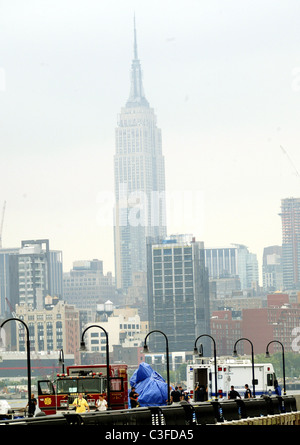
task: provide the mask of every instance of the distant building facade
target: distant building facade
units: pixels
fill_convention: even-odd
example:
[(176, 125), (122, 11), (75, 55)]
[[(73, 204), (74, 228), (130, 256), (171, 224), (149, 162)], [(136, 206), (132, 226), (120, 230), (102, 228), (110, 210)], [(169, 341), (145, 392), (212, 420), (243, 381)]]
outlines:
[(110, 299), (114, 300), (115, 294), (115, 282), (111, 272), (104, 274), (103, 271), (103, 261), (96, 259), (88, 261), (75, 261), (70, 272), (63, 274), (64, 299), (67, 303), (75, 305), (78, 309), (89, 309), (95, 311), (98, 303), (103, 303), (107, 300)]
[[(79, 311), (74, 306), (66, 304), (62, 301), (48, 297), (45, 308), (39, 310), (33, 309), (31, 305), (17, 305), (16, 310), (16, 316), (24, 321), (28, 325), (30, 336), (30, 346), (32, 351), (60, 351), (62, 348), (65, 354), (73, 354), (78, 361), (79, 355), (80, 340), (79, 319)], [(24, 330), (16, 326), (17, 338), (16, 351), (26, 351), (26, 334)]]
[[(235, 312), (229, 309), (212, 312), (212, 316), (210, 321), (211, 327), (211, 335), (215, 338), (217, 353), (219, 355), (232, 355), (234, 343), (241, 338), (247, 338), (253, 343), (254, 354), (260, 354), (265, 353), (267, 344), (273, 340), (277, 340), (283, 344), (286, 351), (299, 352), (299, 327), (300, 307), (300, 303), (291, 303), (288, 294), (277, 293), (267, 295), (267, 306), (258, 308), (242, 308), (240, 312)], [(246, 341), (240, 341), (237, 352), (241, 355), (251, 353), (250, 343)], [(280, 344), (276, 343), (270, 347), (270, 352), (277, 352), (282, 350)]]
[(215, 279), (238, 276), (240, 280), (241, 289), (250, 289), (258, 286), (259, 279), (258, 264), (256, 254), (251, 253), (245, 245), (235, 245), (234, 247), (220, 248), (205, 248), (205, 264), (208, 269), (209, 277)]
[(114, 346), (120, 345), (136, 347), (141, 347), (142, 343), (141, 333), (142, 325), (137, 310), (133, 308), (128, 308), (116, 309), (110, 301), (109, 301), (102, 305), (98, 305), (96, 321), (85, 325), (84, 329), (87, 329), (84, 338), (87, 352), (97, 353), (105, 355), (107, 343), (105, 332), (99, 327), (94, 327), (98, 325), (105, 329), (108, 334), (109, 348), (109, 352), (113, 354)]
[(262, 268), (263, 282), (263, 288), (265, 292), (270, 292), (279, 291), (283, 289), (283, 281), (282, 258), (282, 246), (270, 246), (264, 248), (263, 255), (263, 264)]

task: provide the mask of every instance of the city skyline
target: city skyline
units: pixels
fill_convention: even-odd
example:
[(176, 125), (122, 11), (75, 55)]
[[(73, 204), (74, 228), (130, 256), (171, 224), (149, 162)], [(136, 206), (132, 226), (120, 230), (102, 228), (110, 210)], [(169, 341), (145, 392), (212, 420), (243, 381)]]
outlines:
[[(4, 248), (18, 247), (22, 239), (50, 239), (51, 247), (63, 251), (64, 272), (70, 270), (74, 260), (102, 258), (106, 270), (114, 272), (113, 223), (113, 202), (104, 203), (105, 198), (113, 196), (114, 128), (120, 104), (126, 101), (130, 76), (129, 62), (132, 58), (132, 20), (135, 12), (146, 96), (158, 117), (158, 126), (163, 132), (163, 149), (166, 165), (166, 190), (178, 200), (179, 208), (167, 215), (168, 233), (191, 233), (207, 247), (228, 246), (232, 243), (243, 244), (256, 254), (261, 268), (264, 247), (282, 244), (280, 212), (281, 198), (298, 197), (299, 185), (300, 153), (297, 149), (300, 96), (300, 60), (298, 48), (300, 33), (296, 18), (300, 5), (296, 2), (271, 1), (244, 3), (234, 1), (205, 3), (192, 1), (154, 2), (117, 1), (104, 5), (97, 2), (45, 2), (37, 6), (36, 2), (0, 1), (0, 34), (2, 44), (0, 50), (0, 140), (3, 163), (0, 184), (0, 211), (5, 200), (6, 206), (2, 243)], [(185, 217), (186, 195), (202, 202), (202, 219)]]

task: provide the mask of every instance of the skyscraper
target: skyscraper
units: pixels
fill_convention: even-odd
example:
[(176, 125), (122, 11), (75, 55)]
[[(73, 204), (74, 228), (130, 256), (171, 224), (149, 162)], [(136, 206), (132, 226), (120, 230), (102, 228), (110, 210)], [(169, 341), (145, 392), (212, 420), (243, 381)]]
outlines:
[(282, 219), (282, 255), (283, 277), (283, 285), (284, 289), (291, 289), (298, 288), (300, 284), (300, 198), (287, 198), (281, 200), (281, 213), (280, 215)]
[(114, 232), (116, 285), (118, 289), (127, 290), (132, 283), (132, 277), (134, 272), (146, 272), (146, 240), (148, 236), (154, 237), (166, 235), (165, 208), (165, 170), (162, 152), (161, 132), (156, 123), (156, 116), (145, 96), (143, 88), (141, 65), (138, 56), (135, 22), (134, 25), (134, 56), (131, 67), (131, 85), (129, 97), (119, 116), (115, 137), (116, 151), (114, 158), (115, 199)]
[[(192, 238), (183, 239), (182, 236), (174, 236), (157, 243), (148, 243), (148, 296), (149, 326), (150, 330), (161, 330), (168, 336), (170, 351), (189, 351), (193, 350), (195, 339), (201, 334), (210, 334), (210, 319), (208, 277), (208, 273), (205, 265), (204, 246), (203, 242), (197, 242)], [(155, 351), (165, 351), (164, 340), (163, 336), (157, 336), (151, 349)], [(205, 355), (210, 352), (210, 342), (202, 341), (205, 345)]]

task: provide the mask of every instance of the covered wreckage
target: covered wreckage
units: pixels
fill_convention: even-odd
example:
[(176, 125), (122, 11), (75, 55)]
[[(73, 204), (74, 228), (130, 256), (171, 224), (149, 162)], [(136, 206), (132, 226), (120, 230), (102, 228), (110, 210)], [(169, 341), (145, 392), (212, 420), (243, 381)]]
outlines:
[[(150, 365), (146, 363), (141, 363), (138, 368), (131, 377), (130, 382), (131, 387), (135, 387), (136, 392), (139, 394), (138, 398), (138, 402), (140, 406), (158, 406), (167, 405), (168, 394), (168, 390), (166, 381), (162, 377), (162, 376), (152, 369)], [(129, 400), (129, 407), (130, 405), (130, 398)]]

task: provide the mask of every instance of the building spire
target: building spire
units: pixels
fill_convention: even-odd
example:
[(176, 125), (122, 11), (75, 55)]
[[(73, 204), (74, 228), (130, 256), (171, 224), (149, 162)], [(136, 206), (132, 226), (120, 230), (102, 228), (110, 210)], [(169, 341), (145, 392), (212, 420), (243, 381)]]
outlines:
[(129, 98), (126, 104), (127, 107), (140, 106), (149, 106), (149, 104), (145, 97), (143, 88), (142, 79), (142, 74), (140, 62), (138, 58), (137, 46), (136, 27), (135, 14), (134, 16), (134, 57), (132, 61), (131, 70), (131, 85)]
[(137, 60), (138, 60), (137, 43), (136, 33), (136, 29), (135, 14), (134, 15), (134, 59)]

